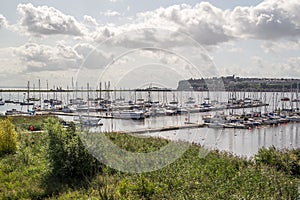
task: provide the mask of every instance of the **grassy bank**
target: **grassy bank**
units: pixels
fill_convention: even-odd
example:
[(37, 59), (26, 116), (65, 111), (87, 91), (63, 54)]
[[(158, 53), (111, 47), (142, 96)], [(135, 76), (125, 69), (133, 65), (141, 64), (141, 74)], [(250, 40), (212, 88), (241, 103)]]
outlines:
[[(37, 117), (35, 118), (13, 118), (12, 121), (15, 125), (18, 133), (18, 149), (16, 153), (2, 156), (0, 160), (0, 199), (118, 199), (297, 199), (297, 192), (300, 170), (298, 171), (300, 164), (300, 150), (280, 152), (274, 149), (262, 150), (254, 161), (248, 161), (222, 152), (212, 151), (204, 158), (199, 157), (200, 146), (191, 146), (180, 159), (160, 170), (148, 173), (132, 174), (119, 172), (103, 165), (100, 171), (92, 176), (78, 179), (73, 177), (59, 177), (53, 176), (53, 166), (49, 158), (49, 136), (46, 132), (36, 133), (26, 132), (28, 125), (33, 125), (43, 127), (43, 118)], [(160, 139), (153, 139), (138, 138), (123, 134), (112, 133), (107, 135), (114, 143), (124, 149), (134, 152), (148, 152), (156, 150), (166, 145), (168, 141)]]

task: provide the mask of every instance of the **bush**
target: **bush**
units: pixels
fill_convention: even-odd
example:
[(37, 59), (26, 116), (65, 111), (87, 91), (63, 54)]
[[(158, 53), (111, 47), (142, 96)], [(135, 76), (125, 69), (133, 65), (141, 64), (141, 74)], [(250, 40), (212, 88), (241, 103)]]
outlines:
[(49, 138), (49, 147), (48, 152), (53, 174), (57, 177), (61, 178), (66, 181), (75, 178), (82, 178), (89, 177), (99, 171), (99, 164), (97, 160), (86, 150), (79, 136), (79, 132), (76, 129), (74, 123), (71, 123), (70, 127), (66, 129), (63, 128), (59, 120), (54, 118), (49, 118), (45, 124), (45, 128), (48, 132)]
[(12, 124), (9, 118), (5, 118), (7, 119), (0, 120), (0, 155), (8, 154), (13, 153), (17, 150), (17, 134), (15, 130), (15, 126)]
[(280, 151), (278, 150), (273, 146), (268, 149), (264, 148), (260, 149), (258, 153), (255, 157), (255, 162), (259, 164), (264, 164), (273, 167), (278, 170), (286, 173), (293, 176), (300, 177), (300, 149), (287, 151), (287, 150)]

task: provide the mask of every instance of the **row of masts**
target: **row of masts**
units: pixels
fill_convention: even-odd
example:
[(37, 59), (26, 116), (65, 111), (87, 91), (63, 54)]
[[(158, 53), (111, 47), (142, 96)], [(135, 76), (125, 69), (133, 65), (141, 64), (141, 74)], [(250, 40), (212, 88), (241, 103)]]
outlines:
[[(130, 98), (134, 99), (134, 103), (136, 103), (138, 99), (142, 99), (141, 92), (137, 94), (137, 90), (125, 90), (120, 88), (119, 90), (115, 89), (117, 88), (111, 89), (111, 85), (109, 81), (104, 83), (100, 82), (96, 89), (92, 89), (88, 83), (86, 88), (82, 86), (79, 90), (78, 82), (74, 83), (73, 77), (72, 80), (72, 86), (71, 90), (68, 86), (66, 90), (62, 89), (62, 87), (57, 87), (53, 86), (53, 89), (49, 89), (48, 79), (46, 82), (46, 90), (41, 88), (41, 82), (42, 81), (38, 80), (38, 89), (35, 88), (35, 84), (33, 84), (33, 90), (30, 89), (30, 81), (27, 82), (27, 99), (24, 92), (23, 105), (30, 104), (31, 101), (38, 101), (40, 106), (42, 105), (42, 99), (45, 99), (41, 94), (46, 92), (46, 100), (49, 100), (49, 93), (53, 92), (53, 99), (59, 99), (58, 93), (60, 95), (60, 99), (63, 100), (63, 92), (67, 92), (67, 101), (65, 102), (70, 102), (69, 93), (72, 93), (72, 98), (74, 99), (78, 98), (78, 93), (81, 92), (81, 98), (84, 99), (84, 92), (88, 92), (88, 96), (91, 92), (95, 92), (96, 99), (100, 100), (104, 100), (111, 101), (112, 99), (117, 100), (125, 100), (122, 97), (122, 91), (129, 91), (129, 93), (134, 92), (133, 98), (131, 94), (130, 94)], [(286, 94), (289, 91), (284, 91), (280, 94), (279, 92), (272, 92), (272, 100), (269, 100), (273, 106), (273, 111), (280, 107), (279, 103), (281, 103), (281, 109), (294, 108), (298, 109), (300, 100), (299, 97), (299, 84), (297, 84), (297, 90), (291, 88), (290, 97), (287, 97)], [(228, 100), (245, 99), (259, 99), (263, 101), (263, 102), (267, 102), (267, 96), (266, 92), (258, 92), (254, 93), (238, 92), (234, 91), (232, 92), (228, 92)], [(162, 98), (164, 103), (168, 103), (168, 96), (166, 92), (162, 92)], [(179, 102), (178, 94), (176, 98), (175, 92), (173, 92), (173, 98), (171, 101), (175, 102)], [(148, 91), (147, 101), (151, 101), (151, 93), (152, 92)], [(208, 90), (207, 95), (204, 100), (210, 101), (210, 94)], [(158, 99), (160, 99), (161, 92), (158, 92)], [(181, 94), (180, 102), (183, 102)], [(31, 91), (33, 93), (32, 98), (30, 95)], [(36, 94), (38, 91), (38, 98), (36, 98)], [(265, 105), (265, 112), (267, 111), (267, 107)], [(117, 92), (119, 92), (119, 97), (117, 97)], [(193, 96), (192, 91), (190, 96)], [(2, 98), (2, 91), (1, 93), (1, 100)], [(198, 101), (200, 99), (198, 95)]]

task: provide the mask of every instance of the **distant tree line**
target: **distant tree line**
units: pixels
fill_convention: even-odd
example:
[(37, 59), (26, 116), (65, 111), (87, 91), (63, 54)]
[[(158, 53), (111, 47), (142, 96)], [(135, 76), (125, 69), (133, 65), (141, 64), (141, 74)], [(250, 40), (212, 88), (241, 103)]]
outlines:
[(214, 91), (250, 91), (255, 92), (259, 91), (276, 92), (288, 92), (292, 91), (295, 92), (299, 90), (300, 84), (300, 79), (295, 79), (273, 78), (243, 78), (237, 77), (233, 76), (221, 77), (206, 78), (196, 79), (183, 80), (179, 81), (178, 85), (177, 90), (184, 91), (209, 91), (207, 90)]

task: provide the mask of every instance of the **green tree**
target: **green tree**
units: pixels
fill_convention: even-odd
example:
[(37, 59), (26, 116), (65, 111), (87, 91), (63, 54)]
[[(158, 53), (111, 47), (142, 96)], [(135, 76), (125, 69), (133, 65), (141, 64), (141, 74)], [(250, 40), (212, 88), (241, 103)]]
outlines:
[(17, 134), (15, 130), (15, 126), (12, 124), (9, 118), (5, 118), (7, 119), (0, 120), (0, 155), (8, 154), (13, 153), (17, 150)]
[(49, 157), (52, 167), (53, 174), (57, 177), (61, 178), (65, 180), (76, 178), (83, 178), (88, 177), (94, 174), (100, 170), (98, 161), (86, 150), (80, 138), (79, 133), (76, 129), (75, 125), (72, 122), (71, 126), (66, 129), (62, 127), (59, 120), (55, 118), (49, 118), (45, 124), (45, 130), (47, 130), (49, 135), (49, 147), (48, 151)]

